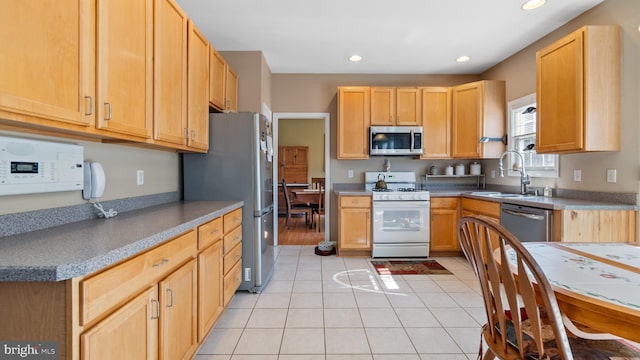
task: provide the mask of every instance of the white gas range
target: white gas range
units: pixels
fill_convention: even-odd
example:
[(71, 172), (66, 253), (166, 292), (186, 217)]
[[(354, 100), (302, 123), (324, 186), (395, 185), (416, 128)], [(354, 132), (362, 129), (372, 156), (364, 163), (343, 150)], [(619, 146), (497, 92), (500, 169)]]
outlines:
[[(418, 187), (416, 183), (416, 176), (414, 172), (365, 172), (365, 189), (372, 191), (373, 209), (373, 244), (372, 257), (428, 257), (429, 253), (430, 231), (429, 221), (430, 197), (429, 191)], [(377, 180), (385, 180), (387, 189), (376, 189)]]

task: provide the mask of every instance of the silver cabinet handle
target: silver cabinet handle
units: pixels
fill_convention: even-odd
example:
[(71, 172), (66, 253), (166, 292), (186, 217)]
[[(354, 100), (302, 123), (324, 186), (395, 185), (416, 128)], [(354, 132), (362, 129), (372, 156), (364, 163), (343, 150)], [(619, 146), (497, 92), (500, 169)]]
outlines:
[(152, 313), (151, 320), (158, 319), (160, 315), (160, 308), (158, 300), (152, 299), (151, 302), (153, 308), (155, 308), (155, 315), (152, 308)]
[(174, 293), (172, 289), (168, 288), (165, 290), (170, 294), (170, 298), (169, 296), (170, 302), (165, 306), (168, 308), (172, 307), (174, 304)]
[(89, 99), (89, 111), (87, 114), (85, 111), (84, 115), (92, 115), (93, 113), (93, 105), (94, 107), (93, 101), (93, 97), (91, 96), (84, 96), (85, 100), (88, 99)]
[(107, 117), (106, 115), (105, 120), (111, 120), (112, 116), (112, 105), (108, 102), (103, 103), (106, 105), (108, 110), (107, 111)]
[(508, 214), (516, 216), (524, 217), (529, 219), (542, 221), (545, 217), (542, 215), (538, 215), (526, 213), (518, 212), (506, 209), (501, 210)]

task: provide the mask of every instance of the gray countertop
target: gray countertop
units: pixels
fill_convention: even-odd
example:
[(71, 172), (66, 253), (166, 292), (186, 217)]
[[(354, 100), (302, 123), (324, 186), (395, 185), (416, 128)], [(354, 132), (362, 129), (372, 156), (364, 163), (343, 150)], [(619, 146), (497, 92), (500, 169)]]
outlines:
[(0, 281), (59, 281), (90, 274), (160, 244), (243, 205), (240, 201), (195, 201), (170, 203), (123, 213), (109, 219), (93, 219), (0, 238)]
[[(456, 189), (438, 189), (436, 190), (430, 190), (431, 197), (458, 197), (458, 196), (502, 203), (507, 203), (557, 210), (637, 210), (640, 208), (634, 205), (597, 201), (577, 199), (553, 197), (533, 196), (529, 196), (521, 198), (499, 198), (483, 195), (472, 195), (471, 192), (478, 192), (478, 190), (473, 191)], [(371, 195), (371, 192), (363, 189), (341, 189), (333, 191), (336, 195), (353, 196), (364, 196)]]

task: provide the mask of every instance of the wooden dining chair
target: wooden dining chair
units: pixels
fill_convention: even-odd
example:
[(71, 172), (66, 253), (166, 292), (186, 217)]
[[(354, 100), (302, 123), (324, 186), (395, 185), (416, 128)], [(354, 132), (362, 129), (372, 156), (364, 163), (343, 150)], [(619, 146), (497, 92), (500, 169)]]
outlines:
[[(581, 338), (566, 331), (554, 292), (548, 280), (540, 267), (524, 246), (506, 229), (491, 219), (481, 216), (462, 217), (458, 222), (459, 242), (479, 281), (485, 305), (487, 322), (482, 328), (482, 336), (488, 347), (483, 359), (557, 359), (567, 360), (578, 359), (610, 359), (619, 358), (640, 359), (640, 353), (622, 340), (593, 340)], [(509, 259), (515, 260), (515, 269), (509, 265)]]
[[(313, 222), (316, 226), (319, 233), (321, 231), (320, 224), (321, 219), (325, 214), (325, 193), (324, 186), (319, 186), (318, 199), (317, 204), (314, 204), (313, 209)], [(316, 217), (317, 215), (317, 221)]]
[(282, 187), (286, 205), (286, 213), (285, 228), (289, 230), (289, 220), (293, 214), (305, 214), (305, 223), (307, 226), (311, 226), (312, 214), (313, 216), (312, 207), (307, 204), (293, 204), (290, 198), (285, 179), (282, 179)]

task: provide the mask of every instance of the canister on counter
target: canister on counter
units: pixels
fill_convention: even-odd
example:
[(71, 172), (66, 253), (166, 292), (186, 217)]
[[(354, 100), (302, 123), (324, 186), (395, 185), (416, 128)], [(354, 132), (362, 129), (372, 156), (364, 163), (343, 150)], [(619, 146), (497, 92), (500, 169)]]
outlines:
[(475, 162), (473, 162), (470, 166), (470, 174), (473, 175), (480, 175), (481, 173), (481, 166), (479, 163)]
[(460, 176), (465, 175), (465, 165), (463, 164), (458, 164), (457, 166), (456, 164), (455, 174), (456, 176)]

